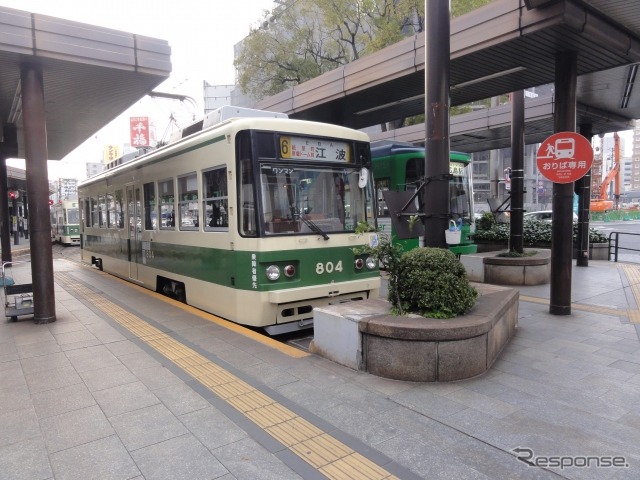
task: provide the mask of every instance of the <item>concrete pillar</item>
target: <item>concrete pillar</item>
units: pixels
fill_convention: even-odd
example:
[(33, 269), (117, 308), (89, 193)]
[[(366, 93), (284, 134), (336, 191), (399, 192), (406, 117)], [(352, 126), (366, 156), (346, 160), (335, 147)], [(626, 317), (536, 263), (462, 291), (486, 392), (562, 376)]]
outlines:
[[(571, 315), (571, 299), (573, 219), (573, 201), (574, 183), (561, 184), (553, 183), (553, 189), (552, 208), (553, 212), (551, 256), (550, 301), (549, 313), (557, 315)], [(576, 132), (576, 95), (577, 73), (577, 54), (573, 52), (561, 52), (556, 54), (555, 69), (555, 99), (554, 132), (570, 131)]]
[(8, 178), (6, 162), (7, 155), (3, 152), (0, 158), (0, 246), (2, 253), (2, 262), (9, 262), (12, 260), (11, 253), (11, 244), (9, 222), (10, 222), (9, 211), (8, 188)]
[(425, 173), (427, 184), (423, 191), (423, 200), (425, 219), (425, 246), (447, 248), (444, 231), (448, 228), (449, 216), (449, 178), (450, 174), (449, 117), (450, 45), (450, 18), (449, 3), (441, 0), (426, 0), (425, 9), (425, 65), (429, 66), (425, 70), (425, 120), (426, 130), (425, 153)]
[(23, 121), (27, 185), (31, 233), (30, 237), (32, 277), (34, 304), (34, 321), (38, 324), (46, 324), (56, 321), (51, 238), (51, 232), (49, 208), (46, 130), (46, 117), (44, 103), (43, 77), (41, 67), (26, 63), (21, 66), (21, 74)]

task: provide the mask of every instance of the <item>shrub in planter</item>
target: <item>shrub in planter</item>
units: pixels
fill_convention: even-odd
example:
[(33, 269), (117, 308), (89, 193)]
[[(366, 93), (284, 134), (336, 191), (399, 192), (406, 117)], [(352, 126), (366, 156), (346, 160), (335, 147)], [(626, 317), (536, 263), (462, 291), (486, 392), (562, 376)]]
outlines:
[[(467, 313), (474, 305), (478, 294), (476, 290), (470, 286), (465, 269), (455, 255), (448, 250), (437, 248), (417, 248), (405, 253), (400, 257), (395, 284), (389, 286), (389, 300), (402, 311), (416, 313), (426, 317), (437, 318), (448, 318)], [(399, 301), (401, 305), (395, 305), (393, 301)]]
[(497, 225), (494, 216), (491, 212), (486, 212), (476, 221), (476, 227), (478, 230), (482, 230), (486, 231), (491, 229)]
[[(551, 241), (552, 227), (551, 223), (537, 220), (525, 220), (523, 226), (523, 241), (525, 245), (532, 246), (550, 245)], [(496, 224), (492, 229), (477, 231), (473, 237), (474, 241), (480, 242), (507, 243), (510, 235), (510, 229), (509, 225), (503, 224)], [(589, 232), (589, 243), (606, 243), (607, 239), (606, 235), (590, 227)], [(577, 224), (573, 224), (573, 243), (577, 242)]]

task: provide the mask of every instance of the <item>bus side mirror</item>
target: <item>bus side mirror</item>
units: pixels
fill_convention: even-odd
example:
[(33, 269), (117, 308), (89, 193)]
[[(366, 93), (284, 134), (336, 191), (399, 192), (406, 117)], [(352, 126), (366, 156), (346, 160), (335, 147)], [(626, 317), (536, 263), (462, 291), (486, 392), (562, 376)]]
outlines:
[(369, 177), (369, 171), (367, 168), (363, 167), (360, 171), (358, 184), (359, 188), (363, 189), (367, 186)]

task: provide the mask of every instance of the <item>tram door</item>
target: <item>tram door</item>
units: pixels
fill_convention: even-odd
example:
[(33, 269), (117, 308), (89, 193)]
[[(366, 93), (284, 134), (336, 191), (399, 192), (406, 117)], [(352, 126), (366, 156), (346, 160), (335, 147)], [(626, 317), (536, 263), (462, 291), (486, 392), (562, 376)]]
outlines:
[(134, 280), (138, 280), (138, 262), (140, 261), (141, 247), (140, 243), (141, 241), (141, 193), (139, 187), (131, 185), (126, 187), (126, 191), (128, 206), (129, 250), (129, 277)]

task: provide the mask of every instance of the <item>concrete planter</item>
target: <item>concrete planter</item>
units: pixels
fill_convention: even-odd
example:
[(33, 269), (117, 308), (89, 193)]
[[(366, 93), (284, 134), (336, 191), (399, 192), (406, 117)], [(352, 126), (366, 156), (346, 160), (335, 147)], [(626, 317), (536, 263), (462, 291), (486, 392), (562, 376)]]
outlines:
[[(589, 243), (589, 260), (609, 260), (608, 256), (609, 248), (609, 243)], [(573, 248), (573, 259), (577, 259), (577, 249)]]
[(433, 319), (416, 316), (400, 317), (389, 314), (390, 306), (388, 302), (378, 299), (354, 302), (314, 309), (314, 340), (311, 346), (311, 351), (343, 365), (379, 376), (398, 380), (428, 382), (461, 380), (479, 375), (488, 370), (515, 332), (517, 325), (519, 292), (514, 289), (485, 285), (474, 285), (480, 294), (475, 306), (468, 314), (450, 319)]
[[(608, 260), (608, 243), (589, 243), (589, 259), (594, 260)], [(483, 253), (501, 251), (507, 250), (509, 246), (505, 243), (477, 243), (477, 253)], [(532, 249), (550, 249), (551, 247), (549, 243), (544, 245), (528, 245), (525, 247)], [(577, 259), (577, 251), (574, 247), (573, 254), (573, 259)]]
[(537, 285), (550, 283), (550, 250), (540, 249), (524, 249), (537, 251), (534, 256), (522, 257), (498, 257), (496, 251), (461, 256), (460, 261), (465, 268), (470, 281), (503, 285)]

